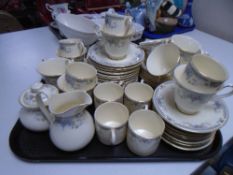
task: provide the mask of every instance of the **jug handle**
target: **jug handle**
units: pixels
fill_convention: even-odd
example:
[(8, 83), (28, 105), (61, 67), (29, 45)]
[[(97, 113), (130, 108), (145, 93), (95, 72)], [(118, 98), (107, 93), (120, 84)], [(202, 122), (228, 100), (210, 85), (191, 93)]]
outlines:
[(54, 122), (55, 118), (48, 110), (42, 100), (41, 96), (41, 92), (36, 94), (36, 98), (38, 105), (40, 109), (43, 114), (43, 115), (47, 121), (51, 124)]

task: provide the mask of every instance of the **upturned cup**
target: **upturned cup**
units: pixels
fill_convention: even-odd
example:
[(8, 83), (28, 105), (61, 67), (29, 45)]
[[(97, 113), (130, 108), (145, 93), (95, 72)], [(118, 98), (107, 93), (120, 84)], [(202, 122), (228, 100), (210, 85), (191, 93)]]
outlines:
[(130, 35), (121, 36), (117, 36), (107, 33), (103, 30), (101, 31), (102, 35), (102, 41), (105, 53), (109, 56), (110, 60), (111, 59), (117, 60), (122, 59), (127, 55), (129, 47), (130, 41), (133, 35), (133, 33), (129, 34)]
[(184, 35), (173, 35), (171, 38), (171, 42), (179, 47), (181, 55), (181, 63), (189, 63), (187, 62), (191, 61), (193, 55), (194, 56), (196, 54), (201, 53), (201, 46), (199, 42), (192, 38), (188, 36)]

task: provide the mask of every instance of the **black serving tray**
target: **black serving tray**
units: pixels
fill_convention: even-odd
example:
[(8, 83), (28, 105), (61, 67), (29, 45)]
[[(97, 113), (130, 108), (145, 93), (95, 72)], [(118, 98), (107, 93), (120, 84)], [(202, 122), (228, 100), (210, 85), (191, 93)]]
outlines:
[(50, 140), (48, 131), (44, 132), (33, 132), (23, 127), (20, 121), (18, 120), (12, 130), (10, 134), (9, 141), (10, 147), (14, 154), (23, 160), (33, 162), (144, 162), (179, 161), (198, 161), (210, 158), (218, 153), (222, 146), (222, 136), (220, 131), (217, 131), (215, 138), (212, 144), (206, 148), (200, 151), (196, 151), (190, 152), (186, 151), (182, 151), (172, 147), (161, 140), (161, 142), (157, 150), (153, 155), (145, 157), (140, 157), (130, 152), (127, 147), (126, 142), (124, 142), (116, 146), (106, 146), (99, 142), (98, 138), (95, 135), (93, 139), (84, 149), (78, 151), (72, 152), (65, 152), (60, 150), (56, 148)]

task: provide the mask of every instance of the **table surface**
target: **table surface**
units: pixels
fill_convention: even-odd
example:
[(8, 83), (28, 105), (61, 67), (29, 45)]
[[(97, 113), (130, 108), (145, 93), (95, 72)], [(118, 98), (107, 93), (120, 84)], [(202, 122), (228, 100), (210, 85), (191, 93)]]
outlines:
[[(0, 141), (1, 145), (0, 150), (0, 174), (15, 174), (19, 175), (32, 174), (36, 175), (57, 174), (55, 175), (64, 174), (75, 175), (80, 174), (84, 175), (89, 174), (99, 174), (103, 175), (118, 174), (142, 174), (151, 175), (153, 174), (166, 175), (170, 174), (185, 175), (189, 174), (199, 166), (203, 162), (171, 162), (161, 163), (157, 162), (151, 163), (37, 163), (39, 164), (25, 162), (17, 158), (10, 149), (8, 139), (11, 130), (18, 118), (18, 113), (21, 107), (18, 102), (18, 98), (22, 91), (29, 87), (32, 83), (39, 81), (41, 77), (36, 70), (36, 66), (40, 63), (42, 59), (55, 58), (58, 45), (58, 40), (49, 29), (48, 27), (43, 27), (34, 29), (4, 34), (0, 34), (0, 78), (2, 81), (0, 88), (0, 110), (0, 129)], [(206, 51), (224, 65), (228, 71), (229, 75), (228, 83), (233, 82), (233, 71), (232, 67), (233, 63), (233, 44), (197, 30), (192, 31), (185, 34), (191, 36), (201, 43), (204, 50)], [(233, 120), (231, 116), (233, 113), (233, 98), (231, 97), (224, 99), (226, 102), (229, 109), (230, 118), (226, 125), (221, 130), (224, 143), (233, 136)]]

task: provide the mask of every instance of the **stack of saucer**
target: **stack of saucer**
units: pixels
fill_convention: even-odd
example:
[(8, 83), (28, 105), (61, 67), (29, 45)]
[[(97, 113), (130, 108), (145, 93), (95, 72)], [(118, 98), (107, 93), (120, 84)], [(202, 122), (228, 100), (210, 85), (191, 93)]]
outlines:
[(183, 113), (177, 109), (175, 101), (174, 96), (176, 85), (175, 81), (167, 81), (156, 88), (153, 98), (153, 103), (154, 107), (166, 123), (166, 128), (162, 138), (166, 143), (178, 149), (188, 151), (194, 151), (201, 150), (207, 147), (213, 143), (215, 136), (216, 131), (225, 125), (229, 117), (227, 108), (225, 104), (222, 100), (212, 100), (208, 102), (202, 110), (197, 113), (191, 115)]
[(90, 47), (88, 52), (87, 61), (88, 63), (93, 65), (97, 70), (98, 74), (98, 80), (99, 82), (112, 81), (120, 84), (124, 86), (131, 82), (134, 82), (138, 80), (139, 70), (140, 70), (140, 66), (144, 59), (144, 51), (137, 46), (136, 44), (130, 43), (129, 50), (128, 48), (127, 56), (123, 59), (119, 60), (115, 60), (111, 59), (107, 56), (102, 48), (103, 48), (101, 42), (98, 43)]
[(87, 58), (87, 62), (95, 66), (98, 72), (98, 78), (99, 82), (112, 81), (118, 83), (123, 86), (127, 85), (128, 83), (137, 81), (139, 73), (140, 66), (144, 59), (144, 51), (137, 45), (130, 42), (131, 38), (134, 33), (132, 23), (132, 17), (128, 16), (121, 15), (114, 13), (106, 13), (105, 19), (105, 23), (100, 30), (100, 35), (102, 36), (101, 41), (97, 43), (89, 48)]

